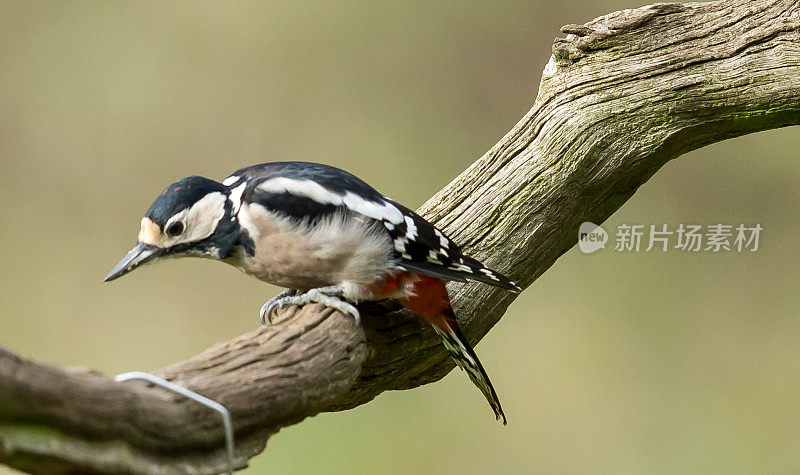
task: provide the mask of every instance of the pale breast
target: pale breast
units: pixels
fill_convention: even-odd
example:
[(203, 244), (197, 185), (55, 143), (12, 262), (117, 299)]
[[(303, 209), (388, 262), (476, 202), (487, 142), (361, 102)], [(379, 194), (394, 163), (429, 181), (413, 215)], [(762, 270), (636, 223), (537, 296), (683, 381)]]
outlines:
[(269, 211), (261, 205), (250, 203), (242, 206), (238, 214), (240, 224), (255, 242), (255, 255), (251, 256), (243, 252), (238, 253), (230, 262), (255, 278), (277, 285), (297, 289), (304, 289), (348, 283), (368, 285), (385, 276), (393, 266), (393, 248), (390, 237), (380, 225), (374, 221), (347, 214), (335, 214), (313, 225), (298, 222)]

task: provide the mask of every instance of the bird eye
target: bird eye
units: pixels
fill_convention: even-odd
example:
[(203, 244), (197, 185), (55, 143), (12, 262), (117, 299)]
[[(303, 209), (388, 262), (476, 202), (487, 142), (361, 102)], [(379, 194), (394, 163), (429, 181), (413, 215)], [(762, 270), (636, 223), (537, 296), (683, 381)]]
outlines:
[(170, 237), (174, 237), (180, 235), (184, 230), (184, 224), (180, 221), (176, 221), (168, 226), (166, 230), (166, 234)]

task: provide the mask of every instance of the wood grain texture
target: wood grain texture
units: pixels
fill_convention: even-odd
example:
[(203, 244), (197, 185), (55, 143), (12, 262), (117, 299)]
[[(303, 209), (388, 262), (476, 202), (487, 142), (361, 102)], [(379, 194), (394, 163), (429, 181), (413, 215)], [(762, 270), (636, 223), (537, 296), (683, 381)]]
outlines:
[[(576, 242), (578, 225), (584, 221), (603, 222), (667, 161), (707, 144), (753, 132), (800, 123), (800, 4), (795, 0), (731, 0), (707, 3), (661, 4), (612, 13), (582, 25), (563, 26), (566, 37), (556, 40), (533, 108), (499, 143), (423, 206), (419, 212), (445, 230), (470, 253), (527, 287)], [(224, 404), (233, 414), (236, 436), (236, 462), (239, 467), (264, 449), (267, 439), (281, 428), (323, 411), (341, 410), (364, 404), (385, 390), (411, 388), (441, 379), (454, 366), (432, 331), (390, 302), (362, 305), (363, 330), (351, 318), (317, 305), (287, 309), (279, 322), (212, 347), (196, 357), (161, 370), (158, 374)], [(67, 371), (24, 359), (0, 348), (0, 462), (38, 474), (77, 471), (154, 473), (214, 473), (225, 469), (222, 432), (217, 416), (192, 402), (140, 382), (117, 383), (96, 373)], [(498, 321), (515, 295), (480, 284), (454, 284), (449, 288), (465, 334), (476, 342)]]

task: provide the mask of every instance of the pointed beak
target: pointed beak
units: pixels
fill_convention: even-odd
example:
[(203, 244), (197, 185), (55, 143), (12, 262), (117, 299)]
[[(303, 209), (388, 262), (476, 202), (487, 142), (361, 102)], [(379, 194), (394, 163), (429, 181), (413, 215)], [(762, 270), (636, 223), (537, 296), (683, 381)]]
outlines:
[(164, 249), (139, 242), (136, 246), (132, 249), (127, 254), (108, 274), (104, 279), (105, 283), (116, 279), (128, 273), (140, 265), (158, 258), (165, 254)]

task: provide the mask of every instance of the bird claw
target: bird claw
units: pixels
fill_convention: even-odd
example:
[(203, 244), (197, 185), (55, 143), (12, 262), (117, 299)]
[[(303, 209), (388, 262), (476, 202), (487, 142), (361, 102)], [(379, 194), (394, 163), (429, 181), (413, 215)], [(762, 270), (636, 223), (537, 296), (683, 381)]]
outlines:
[(272, 318), (272, 312), (277, 309), (282, 307), (280, 301), (288, 297), (294, 296), (297, 290), (291, 289), (285, 289), (275, 296), (269, 299), (261, 308), (259, 312), (259, 317), (261, 325), (266, 325), (268, 321), (271, 325), (273, 323)]
[(300, 295), (294, 295), (295, 291), (291, 289), (286, 290), (266, 302), (262, 307), (259, 314), (262, 325), (265, 325), (267, 322), (272, 323), (271, 313), (275, 310), (287, 306), (296, 305), (301, 306), (310, 303), (319, 303), (337, 310), (343, 313), (350, 314), (354, 319), (357, 325), (361, 323), (360, 314), (355, 306), (343, 299), (340, 295), (341, 293), (339, 289), (325, 287), (320, 289), (312, 289)]
[(259, 312), (259, 317), (261, 325), (265, 325), (269, 322), (270, 324), (274, 323), (272, 321), (271, 314), (274, 309), (276, 305), (274, 299), (270, 299), (262, 306)]

